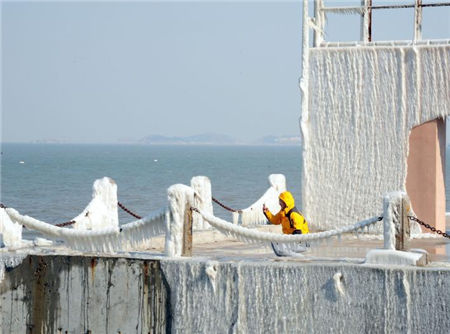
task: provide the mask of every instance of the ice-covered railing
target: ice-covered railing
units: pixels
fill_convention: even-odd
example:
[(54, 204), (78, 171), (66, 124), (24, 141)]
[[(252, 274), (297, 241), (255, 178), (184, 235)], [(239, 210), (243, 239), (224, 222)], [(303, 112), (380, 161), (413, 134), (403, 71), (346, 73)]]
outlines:
[(12, 208), (5, 209), (10, 219), (21, 226), (23, 225), (30, 229), (36, 230), (40, 232), (45, 236), (53, 240), (63, 240), (66, 246), (72, 249), (89, 252), (105, 252), (103, 253), (129, 250), (148, 249), (151, 245), (151, 239), (164, 234), (167, 210), (165, 207), (139, 220), (117, 227), (110, 227), (94, 230), (84, 230), (58, 227), (38, 220), (31, 217), (22, 215)]
[(203, 213), (201, 211), (197, 211), (207, 222), (226, 235), (231, 236), (241, 241), (248, 243), (256, 243), (266, 245), (273, 243), (285, 245), (289, 249), (293, 246), (303, 242), (309, 243), (314, 246), (324, 240), (338, 237), (344, 233), (357, 232), (363, 233), (364, 231), (368, 231), (368, 227), (382, 220), (380, 217), (374, 217), (349, 226), (328, 231), (301, 235), (289, 235), (266, 232), (262, 232), (233, 224), (212, 215)]
[[(414, 44), (423, 44), (429, 41), (422, 41), (422, 17), (424, 8), (433, 7), (450, 7), (450, 2), (446, 1), (438, 1), (424, 4), (422, 0), (418, 0), (397, 4), (374, 5), (372, 0), (362, 0), (360, 6), (332, 6), (330, 1), (325, 5), (325, 0), (314, 0), (314, 16), (309, 18), (308, 11), (308, 4), (311, 0), (304, 0), (304, 6), (303, 10), (304, 14), (303, 20), (304, 30), (311, 29), (314, 33), (314, 47), (332, 46), (325, 42), (327, 21), (327, 14), (330, 13), (345, 15), (356, 15), (360, 17), (360, 43), (364, 45), (378, 46), (379, 42), (372, 42), (372, 14), (374, 10), (403, 9), (414, 9), (413, 31), (413, 35), (410, 42)], [(448, 39), (443, 41), (434, 41), (438, 43), (448, 43)], [(337, 47), (342, 46), (338, 43), (330, 43)]]
[[(111, 179), (106, 177), (95, 181), (93, 187), (92, 199), (83, 211), (69, 223), (62, 224), (57, 226), (23, 215), (13, 209), (0, 209), (0, 233), (2, 246), (11, 247), (19, 247), (21, 243), (22, 226), (39, 231), (49, 239), (63, 241), (67, 247), (81, 251), (98, 252), (109, 252), (148, 249), (151, 245), (152, 238), (166, 234), (166, 240), (165, 253), (170, 256), (180, 255), (182, 242), (179, 237), (184, 225), (185, 215), (188, 207), (194, 206), (206, 213), (213, 214), (211, 190), (211, 182), (207, 177), (198, 176), (191, 179), (191, 187), (180, 185), (175, 185), (169, 188), (167, 193), (168, 205), (154, 213), (132, 222), (119, 227), (117, 191), (117, 184)], [(242, 210), (242, 222), (249, 225), (266, 221), (261, 208), (264, 203), (275, 212), (279, 210), (278, 201), (278, 194), (286, 189), (286, 182), (284, 176), (279, 174), (269, 175), (269, 190), (254, 204), (246, 209)], [(202, 230), (212, 227), (199, 215), (193, 215), (193, 229)], [(70, 228), (61, 228), (70, 225)]]
[(38, 231), (50, 239), (64, 242), (67, 247), (77, 250), (91, 252), (109, 252), (150, 249), (152, 243), (152, 239), (165, 233), (168, 210), (166, 206), (136, 221), (119, 226), (118, 214), (117, 185), (112, 179), (105, 177), (94, 182), (92, 199), (83, 212), (73, 220), (72, 228), (64, 228), (43, 222), (34, 218), (22, 215), (17, 211), (11, 208), (5, 209), (0, 209), (0, 237), (4, 246), (9, 247), (19, 247), (21, 243), (22, 226)]

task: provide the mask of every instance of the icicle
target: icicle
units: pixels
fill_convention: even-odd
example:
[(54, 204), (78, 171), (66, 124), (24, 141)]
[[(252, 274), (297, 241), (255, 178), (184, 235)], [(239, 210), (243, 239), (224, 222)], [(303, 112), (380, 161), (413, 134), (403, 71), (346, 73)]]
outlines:
[(233, 212), (232, 215), (232, 220), (234, 225), (238, 225), (239, 220), (239, 216), (240, 216), (238, 212)]

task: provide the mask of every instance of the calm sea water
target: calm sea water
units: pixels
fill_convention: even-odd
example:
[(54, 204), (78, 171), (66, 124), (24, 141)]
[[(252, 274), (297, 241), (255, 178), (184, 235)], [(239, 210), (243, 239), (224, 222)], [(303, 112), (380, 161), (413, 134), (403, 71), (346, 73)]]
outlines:
[[(273, 173), (280, 173), (286, 176), (289, 189), (299, 202), (300, 194), (301, 147), (221, 146), (153, 146), (131, 145), (17, 144), (6, 143), (2, 145), (1, 176), (1, 202), (7, 206), (16, 208), (19, 212), (50, 223), (58, 223), (70, 220), (81, 212), (91, 199), (93, 181), (106, 175), (118, 183), (118, 199), (134, 212), (142, 216), (152, 212), (166, 203), (166, 189), (176, 183), (190, 184), (190, 180), (193, 176), (204, 175), (211, 179), (213, 196), (233, 208), (241, 209), (253, 204), (268, 188), (268, 176)], [(230, 221), (231, 215), (219, 207), (215, 206), (215, 214)], [(134, 219), (121, 211), (120, 216), (121, 224)]]
[[(225, 146), (144, 146), (138, 145), (10, 144), (2, 144), (1, 177), (1, 203), (16, 208), (20, 212), (50, 223), (58, 223), (70, 220), (81, 212), (91, 199), (92, 185), (95, 180), (107, 175), (118, 183), (118, 199), (133, 211), (142, 216), (152, 212), (166, 203), (166, 189), (176, 183), (190, 184), (192, 176), (203, 175), (211, 178), (213, 195), (232, 208), (241, 209), (253, 204), (268, 188), (268, 176), (273, 173), (280, 173), (286, 176), (289, 190), (293, 193), (299, 204), (301, 197), (301, 147)], [(230, 221), (230, 213), (215, 205), (215, 214)], [(120, 210), (120, 222), (125, 223), (134, 219)], [(450, 207), (450, 185), (447, 178), (446, 182), (447, 202), (447, 212)], [(446, 174), (450, 175), (449, 163), (450, 151), (447, 150)]]

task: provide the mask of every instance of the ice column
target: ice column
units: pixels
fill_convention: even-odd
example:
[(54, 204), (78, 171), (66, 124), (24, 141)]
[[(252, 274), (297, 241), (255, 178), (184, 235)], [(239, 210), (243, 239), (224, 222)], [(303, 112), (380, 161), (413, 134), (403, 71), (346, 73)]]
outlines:
[(22, 225), (16, 222), (13, 222), (3, 208), (0, 208), (0, 247), (20, 247), (22, 242)]
[(282, 174), (271, 174), (269, 177), (269, 185), (275, 189), (279, 194), (286, 191), (287, 188), (286, 183), (286, 179), (284, 175)]
[(165, 255), (172, 257), (182, 255), (183, 239), (183, 229), (185, 213), (188, 208), (194, 204), (194, 190), (190, 187), (181, 184), (177, 184), (168, 188), (167, 192), (170, 212), (168, 214), (166, 218), (166, 228), (165, 251)]
[[(204, 176), (196, 176), (191, 179), (191, 186), (198, 196), (196, 196), (194, 202), (194, 206), (204, 213), (213, 214), (212, 195), (211, 187), (211, 183), (209, 178)], [(210, 228), (210, 225), (204, 221), (201, 215), (195, 214), (193, 217), (193, 225), (195, 229), (206, 229)]]
[(76, 229), (93, 230), (108, 228), (114, 228), (119, 226), (118, 212), (117, 185), (111, 178), (105, 177), (104, 178), (96, 180), (93, 185), (93, 189), (92, 200), (81, 214), (73, 219), (76, 223), (72, 226)]

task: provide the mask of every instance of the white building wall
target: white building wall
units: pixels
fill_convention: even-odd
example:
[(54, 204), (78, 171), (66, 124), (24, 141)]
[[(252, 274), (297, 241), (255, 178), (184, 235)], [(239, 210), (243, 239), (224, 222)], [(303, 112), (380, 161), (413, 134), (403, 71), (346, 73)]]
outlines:
[(307, 95), (308, 103), (303, 105), (301, 125), (304, 138), (303, 157), (303, 209), (313, 228), (328, 229), (344, 225), (382, 213), (382, 198), (389, 191), (405, 191), (409, 133), (413, 127), (431, 120), (450, 115), (450, 45), (417, 46), (365, 46), (309, 49), (309, 68), (304, 75), (307, 79)]

